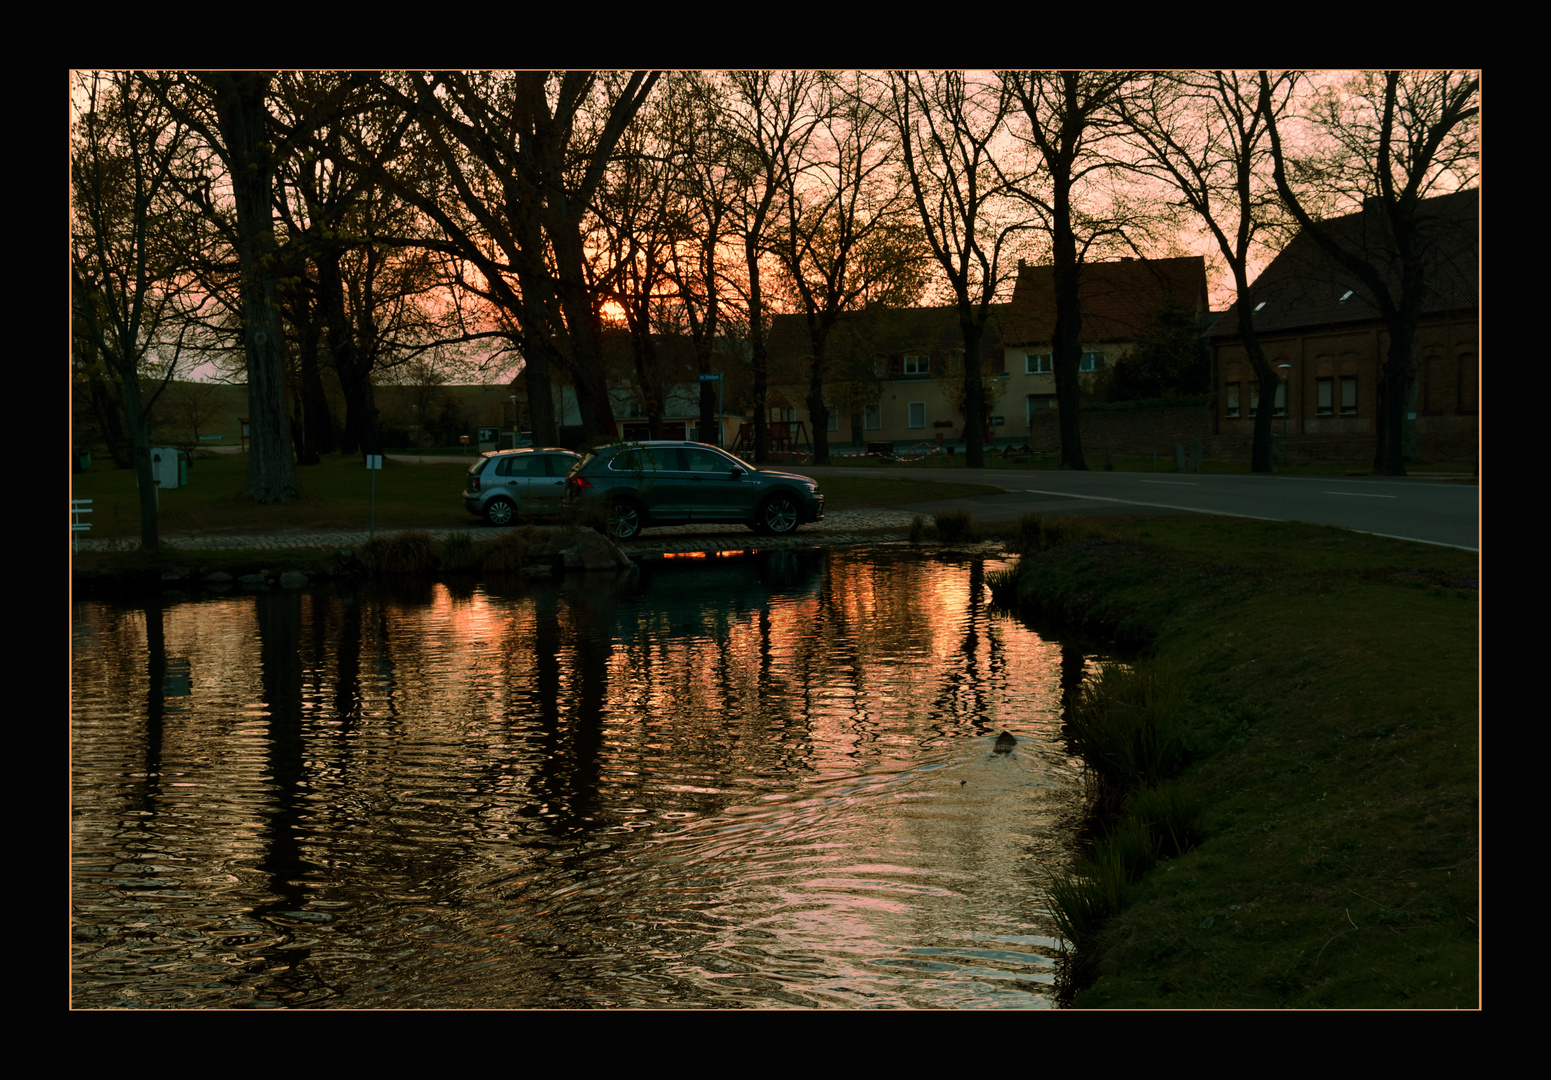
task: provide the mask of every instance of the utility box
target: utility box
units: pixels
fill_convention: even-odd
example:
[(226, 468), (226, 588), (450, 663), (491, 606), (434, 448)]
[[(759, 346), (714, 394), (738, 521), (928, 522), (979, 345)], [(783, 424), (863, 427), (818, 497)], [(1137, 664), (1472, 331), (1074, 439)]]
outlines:
[(181, 452), (175, 447), (159, 447), (150, 450), (153, 483), (159, 488), (174, 489), (186, 483), (186, 475), (180, 468)]

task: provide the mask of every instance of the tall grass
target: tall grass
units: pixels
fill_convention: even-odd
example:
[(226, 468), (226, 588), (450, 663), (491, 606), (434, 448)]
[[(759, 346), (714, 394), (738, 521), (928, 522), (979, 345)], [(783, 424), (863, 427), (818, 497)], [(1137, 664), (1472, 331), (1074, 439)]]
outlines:
[(532, 544), (534, 533), (532, 525), (505, 531), (495, 540), (482, 545), (481, 565), (485, 572), (516, 572), (529, 564), (528, 552)]
[(1094, 845), (1091, 855), (1079, 861), (1074, 872), (1059, 874), (1043, 890), (1064, 938), (1080, 948), (1091, 938), (1105, 920), (1118, 913), (1128, 902), (1131, 887), (1160, 862), (1182, 854), (1203, 840), (1201, 801), (1174, 784), (1136, 792), (1124, 816)]
[(1170, 669), (1154, 664), (1130, 666), (1107, 663), (1085, 687), (1068, 718), (1067, 731), (1072, 748), (1086, 761), (1095, 812), (1111, 824), (1072, 874), (1059, 875), (1045, 890), (1063, 936), (1080, 947), (1105, 920), (1119, 912), (1126, 902), (1130, 888), (1161, 860), (1181, 854), (1202, 840), (1202, 804), (1177, 784), (1165, 784), (1184, 765), (1186, 757), (1186, 707), (1178, 676)]
[(456, 532), (448, 535), (443, 542), (441, 551), (440, 564), (443, 570), (451, 572), (463, 572), (478, 571), (481, 563), (480, 556), (469, 533), (465, 532)]
[(1186, 715), (1184, 697), (1174, 672), (1153, 664), (1133, 666), (1106, 664), (1101, 667), (1097, 678), (1088, 681), (1068, 721), (1068, 734), (1073, 748), (1102, 782), (1123, 796), (1163, 782), (1174, 775), (1186, 760)]
[(945, 543), (974, 542), (980, 538), (972, 518), (966, 511), (948, 511), (934, 514), (934, 521), (940, 540)]
[(414, 530), (370, 539), (360, 547), (359, 557), (369, 575), (429, 574), (435, 571), (438, 561), (435, 543), (430, 534), (423, 531)]

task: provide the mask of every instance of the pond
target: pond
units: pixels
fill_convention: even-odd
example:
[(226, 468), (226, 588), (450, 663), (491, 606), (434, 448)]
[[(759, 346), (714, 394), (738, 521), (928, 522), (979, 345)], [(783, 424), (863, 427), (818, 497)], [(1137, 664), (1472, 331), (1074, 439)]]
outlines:
[[(84, 1008), (1051, 1008), (1059, 943), (1039, 887), (1069, 861), (1082, 810), (1080, 768), (1060, 739), (1061, 711), (1094, 659), (990, 608), (984, 577), (999, 560), (935, 558), (887, 548), (660, 560), (629, 581), (430, 583), (388, 591), (283, 592), (74, 606), (72, 665), (74, 1006)], [(1004, 727), (1020, 740), (1010, 754), (992, 752)]]

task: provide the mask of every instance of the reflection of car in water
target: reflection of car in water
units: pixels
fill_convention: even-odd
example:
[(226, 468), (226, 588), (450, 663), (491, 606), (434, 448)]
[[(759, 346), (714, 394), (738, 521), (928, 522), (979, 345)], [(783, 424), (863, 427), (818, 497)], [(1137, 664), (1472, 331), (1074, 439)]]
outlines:
[[(822, 587), (827, 551), (769, 551), (729, 557), (651, 559), (638, 562), (639, 573), (628, 588), (629, 595), (649, 596), (654, 611), (667, 614), (675, 626), (699, 626), (707, 620), (725, 617), (730, 613), (760, 610), (771, 605), (817, 597)], [(617, 623), (633, 622), (635, 613), (624, 603), (615, 611)], [(620, 632), (629, 637), (634, 627), (620, 626)]]

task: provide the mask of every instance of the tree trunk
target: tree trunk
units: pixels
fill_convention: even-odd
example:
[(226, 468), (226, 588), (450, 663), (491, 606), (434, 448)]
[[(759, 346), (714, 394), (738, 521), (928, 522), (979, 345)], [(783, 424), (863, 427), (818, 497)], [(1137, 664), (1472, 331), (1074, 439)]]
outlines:
[(215, 88), (218, 121), (227, 152), (237, 220), (237, 248), (241, 278), (241, 300), (248, 375), (250, 431), (249, 476), (245, 496), (259, 503), (289, 502), (297, 496), (298, 488), (285, 404), (284, 340), (276, 303), (276, 248), (271, 211), (273, 165), (265, 127), (267, 117), (266, 98), (271, 76), (267, 73), (217, 74), (207, 76)]
[(137, 483), (141, 525), (141, 551), (148, 554), (155, 553), (159, 549), (158, 493), (153, 478), (149, 442), (149, 431), (141, 405), (141, 395), (137, 373), (132, 369), (121, 370), (125, 421), (131, 443)]
[(1252, 438), (1251, 470), (1256, 473), (1268, 473), (1276, 471), (1272, 445), (1275, 392), (1279, 381), (1276, 373), (1269, 365), (1253, 325), (1253, 296), (1246, 290), (1240, 290), (1237, 305), (1237, 319), (1238, 327), (1252, 370), (1256, 376), (1261, 406), (1256, 413)]
[(752, 236), (746, 241), (745, 252), (750, 280), (749, 311), (749, 327), (753, 374), (754, 434), (754, 464), (763, 464), (769, 461), (769, 443), (767, 426), (768, 374), (768, 354), (763, 331), (763, 305), (759, 278), (758, 253)]
[(964, 345), (962, 361), (964, 388), (964, 421), (963, 438), (966, 454), (966, 468), (982, 468), (984, 463), (983, 440), (985, 424), (984, 398), (981, 375), (980, 345), (983, 327), (975, 325), (971, 316), (961, 306), (960, 323)]
[[(1055, 270), (1056, 317), (1052, 345), (1054, 374), (1057, 392), (1058, 421), (1061, 449), (1060, 466), (1078, 470), (1087, 470), (1081, 443), (1079, 410), (1080, 406), (1079, 372), (1081, 355), (1081, 322), (1078, 287), (1078, 270), (1073, 242), (1068, 258), (1064, 260), (1057, 254)], [(1058, 253), (1063, 246), (1057, 243)]]
[(1402, 312), (1400, 317), (1390, 323), (1391, 338), (1388, 354), (1380, 373), (1376, 406), (1376, 441), (1375, 472), (1381, 475), (1405, 476), (1404, 434), (1407, 381), (1407, 369), (1416, 352), (1417, 320)]
[(828, 429), (829, 419), (829, 409), (824, 400), (824, 375), (822, 359), (816, 358), (810, 380), (810, 391), (807, 402), (811, 422), (813, 426), (813, 465), (829, 465)]

